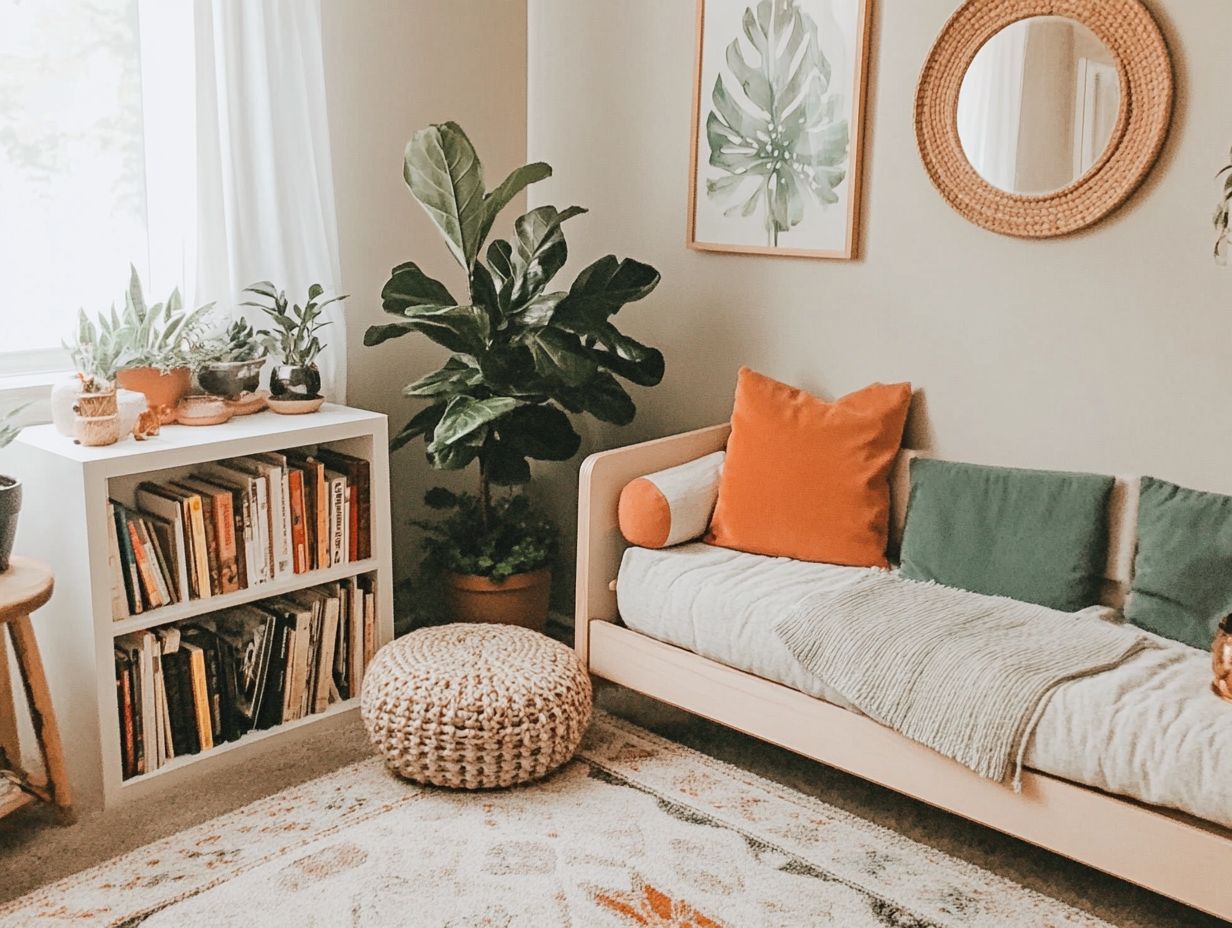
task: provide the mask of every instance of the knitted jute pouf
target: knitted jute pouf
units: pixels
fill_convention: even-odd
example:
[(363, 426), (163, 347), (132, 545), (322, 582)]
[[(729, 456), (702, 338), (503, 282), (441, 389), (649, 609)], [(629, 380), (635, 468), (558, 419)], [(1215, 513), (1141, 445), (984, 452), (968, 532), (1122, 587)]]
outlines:
[(572, 757), (591, 718), (592, 698), (590, 678), (573, 650), (541, 634), (515, 626), (461, 623), (418, 630), (392, 642), (377, 652), (363, 680), (360, 711), (371, 740), (395, 772), (414, 781), (467, 789), (510, 786), (542, 777)]

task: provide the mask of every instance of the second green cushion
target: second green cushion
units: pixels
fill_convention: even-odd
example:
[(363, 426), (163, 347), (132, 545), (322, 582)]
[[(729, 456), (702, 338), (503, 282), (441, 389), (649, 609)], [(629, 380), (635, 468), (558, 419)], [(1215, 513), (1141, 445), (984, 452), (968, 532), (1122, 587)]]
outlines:
[(1004, 596), (1064, 611), (1076, 611), (1098, 603), (1108, 554), (1108, 500), (1114, 484), (1113, 477), (995, 467), (918, 458), (911, 461), (911, 485), (907, 519), (901, 554), (901, 574), (913, 580), (929, 580), (983, 594)]

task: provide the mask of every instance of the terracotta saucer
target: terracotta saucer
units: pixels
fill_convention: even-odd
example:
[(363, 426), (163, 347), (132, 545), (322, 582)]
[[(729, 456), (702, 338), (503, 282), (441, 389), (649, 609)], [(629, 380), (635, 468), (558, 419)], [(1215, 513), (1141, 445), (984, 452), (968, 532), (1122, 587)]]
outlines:
[(233, 413), (224, 400), (212, 396), (201, 395), (185, 397), (177, 407), (175, 421), (182, 425), (207, 426), (223, 424), (232, 418)]
[(267, 391), (257, 391), (255, 392), (247, 392), (234, 399), (229, 398), (224, 400), (234, 416), (244, 416), (260, 412), (266, 408), (269, 395)]
[(276, 413), (284, 415), (299, 415), (313, 413), (319, 410), (325, 401), (324, 396), (319, 396), (309, 399), (277, 399), (271, 396), (268, 400), (269, 408)]

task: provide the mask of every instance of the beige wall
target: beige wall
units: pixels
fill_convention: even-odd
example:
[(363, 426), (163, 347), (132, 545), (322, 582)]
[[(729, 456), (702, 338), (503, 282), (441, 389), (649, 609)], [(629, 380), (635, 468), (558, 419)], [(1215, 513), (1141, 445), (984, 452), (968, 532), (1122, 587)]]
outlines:
[[(431, 123), (454, 120), (465, 129), (486, 164), (489, 184), (496, 184), (508, 170), (523, 163), (526, 147), (526, 12), (524, 0), (456, 1), (452, 0), (324, 0), (324, 30), (329, 117), (337, 201), (343, 289), (353, 295), (348, 302), (348, 402), (390, 414), (391, 431), (400, 429), (417, 407), (400, 396), (401, 388), (436, 365), (444, 356), (425, 340), (408, 336), (374, 349), (361, 343), (366, 326), (383, 320), (379, 295), (393, 265), (412, 259), (458, 294), (465, 291), (465, 279), (402, 180), (402, 152), (413, 131)], [(391, 458), (396, 561), (402, 578), (418, 558), (405, 523), (427, 487), (441, 480), (424, 462), (421, 442), (397, 453)]]
[[(1216, 172), (1232, 138), (1226, 98), (1232, 75), (1225, 37), (1232, 33), (1232, 5), (1220, 0), (1151, 0), (1171, 47), (1178, 76), (1179, 104), (1170, 141), (1152, 177), (1126, 208), (1084, 235), (1044, 242), (1019, 241), (984, 232), (949, 209), (931, 187), (916, 153), (912, 116), (914, 87), (921, 61), (958, 0), (879, 0), (873, 34), (861, 259), (850, 262), (712, 255), (684, 248), (695, 9), (692, 0), (624, 0), (618, 3), (529, 0), (529, 154), (556, 164), (557, 175), (538, 202), (581, 203), (592, 211), (568, 226), (573, 271), (604, 251), (630, 254), (659, 266), (664, 281), (654, 296), (618, 317), (629, 333), (665, 350), (668, 376), (655, 391), (636, 391), (641, 412), (633, 426), (592, 436), (593, 449), (724, 420), (738, 367), (742, 362), (831, 398), (875, 380), (911, 380), (919, 391), (909, 428), (910, 443), (959, 459), (1034, 467), (1148, 473), (1205, 488), (1232, 491), (1232, 269), (1218, 269), (1210, 258)], [(573, 489), (576, 468), (554, 468), (551, 479), (559, 490)]]

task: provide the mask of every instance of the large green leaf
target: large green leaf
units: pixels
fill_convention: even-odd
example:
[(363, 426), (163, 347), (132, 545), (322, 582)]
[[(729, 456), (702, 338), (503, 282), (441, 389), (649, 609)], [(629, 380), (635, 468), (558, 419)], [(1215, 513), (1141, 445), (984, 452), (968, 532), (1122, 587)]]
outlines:
[(490, 333), (489, 317), (484, 309), (473, 305), (444, 307), (430, 306), (409, 310), (407, 322), (401, 324), (410, 326), (449, 350), (474, 355), (483, 351)]
[(427, 398), (454, 394), (482, 383), (483, 375), (480, 370), (463, 360), (461, 356), (453, 355), (441, 369), (426, 375), (403, 388), (404, 396)]
[(404, 177), (411, 191), (445, 238), (451, 252), (462, 267), (469, 270), (482, 244), (486, 211), (484, 202), (485, 194), (482, 167), (473, 146), (461, 128), (453, 122), (430, 126), (415, 133), (405, 151)]
[(544, 162), (537, 162), (515, 169), (501, 184), (485, 195), (483, 205), (484, 211), (480, 231), (480, 241), (485, 240), (496, 217), (514, 197), (529, 185), (552, 176), (552, 168)]
[(537, 371), (542, 377), (555, 379), (572, 386), (583, 384), (597, 373), (597, 365), (576, 336), (555, 328), (536, 329), (526, 342), (532, 353)]
[(608, 255), (593, 263), (579, 274), (565, 299), (558, 306), (553, 320), (555, 324), (579, 334), (588, 334), (607, 322), (608, 318), (628, 303), (642, 299), (658, 285), (661, 275), (653, 267), (631, 259), (618, 260), (614, 255)]
[(387, 341), (418, 330), (417, 326), (409, 322), (400, 322), (370, 326), (364, 333), (364, 345), (368, 347), (379, 345)]
[(466, 395), (458, 395), (449, 400), (442, 417), (434, 432), (429, 450), (435, 452), (449, 445), (458, 443), (489, 423), (512, 411), (519, 403), (510, 397), (495, 397), (479, 400)]
[(633, 421), (636, 411), (635, 405), (627, 392), (610, 373), (601, 372), (582, 388), (560, 391), (556, 394), (556, 398), (571, 411), (589, 413), (602, 421), (618, 425), (626, 425)]
[(455, 470), (465, 468), (478, 457), (480, 450), (480, 444), (455, 444), (439, 448), (428, 447), (426, 454), (429, 463), (434, 469), (449, 470)]
[(553, 206), (547, 205), (532, 210), (517, 219), (515, 223), (516, 250), (514, 256), (516, 278), (510, 302), (515, 308), (537, 295), (564, 265), (567, 259), (567, 245), (560, 227), (568, 219), (586, 212), (584, 208), (572, 206), (560, 212)]
[(426, 407), (418, 412), (390, 442), (390, 451), (397, 450), (416, 438), (427, 435), (431, 435), (445, 412), (446, 404), (443, 400)]
[[(831, 65), (822, 50), (815, 21), (798, 7), (798, 0), (760, 0), (743, 11), (741, 27), (748, 51), (738, 36), (726, 47), (726, 71), (718, 73), (711, 94), (712, 108), (705, 121), (710, 165), (722, 174), (707, 179), (707, 195), (724, 207), (725, 216), (748, 218), (761, 208), (769, 245), (778, 245), (779, 236), (802, 223), (809, 195), (824, 207), (839, 202), (835, 189), (846, 177), (850, 129), (840, 113), (840, 96), (830, 92)], [(742, 94), (731, 92), (738, 85)]]
[(392, 269), (391, 276), (382, 289), (382, 303), (385, 311), (397, 315), (404, 315), (408, 309), (426, 306), (457, 306), (457, 302), (442, 283), (428, 276), (413, 262), (406, 262)]
[(656, 349), (644, 345), (621, 333), (613, 326), (607, 324), (599, 328), (594, 337), (595, 344), (591, 348), (591, 356), (602, 366), (640, 386), (654, 386), (660, 382), (665, 372), (665, 363), (662, 353)]
[(496, 427), (502, 442), (510, 445), (523, 455), (539, 460), (563, 461), (573, 457), (579, 449), (581, 440), (568, 418), (562, 411), (552, 406), (540, 404), (528, 404), (520, 406), (502, 418)]
[(514, 486), (527, 483), (531, 477), (530, 465), (525, 455), (510, 443), (499, 439), (494, 441), (489, 439), (482, 450), (482, 464), (485, 476), (495, 484), (503, 486)]

